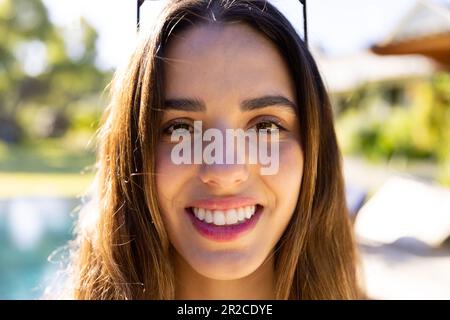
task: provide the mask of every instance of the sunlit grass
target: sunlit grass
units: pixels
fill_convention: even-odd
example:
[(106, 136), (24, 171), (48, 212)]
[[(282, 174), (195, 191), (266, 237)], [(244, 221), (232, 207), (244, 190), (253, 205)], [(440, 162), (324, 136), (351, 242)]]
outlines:
[(76, 197), (81, 195), (86, 191), (93, 179), (93, 174), (42, 173), (5, 172), (0, 172), (0, 197), (13, 197), (36, 196)]
[(72, 139), (65, 138), (51, 139), (30, 142), (18, 145), (12, 145), (0, 144), (0, 197), (43, 196), (58, 196), (71, 197), (78, 196), (84, 193), (93, 179), (92, 168), (95, 162), (95, 155), (92, 150)]
[(0, 172), (6, 172), (55, 173), (79, 173), (84, 170), (88, 169), (95, 163), (95, 156), (93, 151), (84, 146), (80, 146), (75, 143), (74, 139), (53, 139), (51, 140), (39, 140), (18, 145), (6, 146), (3, 144), (0, 150)]

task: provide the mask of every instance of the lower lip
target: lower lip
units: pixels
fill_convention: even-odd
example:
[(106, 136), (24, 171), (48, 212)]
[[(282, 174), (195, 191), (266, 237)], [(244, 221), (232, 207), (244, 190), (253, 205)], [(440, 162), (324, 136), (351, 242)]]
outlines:
[(258, 205), (254, 214), (251, 218), (241, 223), (233, 225), (226, 225), (218, 226), (213, 224), (207, 223), (196, 218), (191, 209), (185, 209), (190, 218), (195, 229), (203, 236), (211, 240), (223, 242), (228, 241), (234, 240), (253, 229), (256, 225), (263, 211), (263, 207)]

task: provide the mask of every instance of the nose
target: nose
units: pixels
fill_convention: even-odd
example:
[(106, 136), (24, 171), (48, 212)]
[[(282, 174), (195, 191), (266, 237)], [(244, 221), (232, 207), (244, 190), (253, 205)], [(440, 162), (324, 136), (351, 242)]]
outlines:
[(201, 165), (199, 175), (202, 182), (212, 187), (223, 189), (231, 189), (239, 185), (248, 180), (250, 174), (248, 164), (245, 158), (245, 155), (240, 153), (235, 143), (230, 143), (226, 137), (226, 130), (233, 127), (229, 122), (224, 123), (220, 122), (215, 129), (218, 130), (222, 137), (219, 141), (218, 146), (222, 148), (222, 152), (218, 153), (219, 164), (215, 161), (204, 161)]
[(231, 188), (239, 185), (248, 180), (249, 174), (248, 168), (246, 164), (203, 164), (201, 168), (199, 176), (202, 182), (208, 185), (215, 187), (219, 187), (225, 189)]

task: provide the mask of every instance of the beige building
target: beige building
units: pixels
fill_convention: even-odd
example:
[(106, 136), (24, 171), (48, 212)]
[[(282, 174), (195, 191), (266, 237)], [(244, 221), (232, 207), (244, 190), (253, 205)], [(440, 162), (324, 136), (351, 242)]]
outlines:
[(419, 0), (414, 8), (406, 15), (395, 29), (382, 41), (371, 48), (374, 53), (381, 55), (394, 55), (419, 54), (430, 58), (437, 62), (441, 68), (450, 69), (450, 5), (448, 6), (427, 0)]

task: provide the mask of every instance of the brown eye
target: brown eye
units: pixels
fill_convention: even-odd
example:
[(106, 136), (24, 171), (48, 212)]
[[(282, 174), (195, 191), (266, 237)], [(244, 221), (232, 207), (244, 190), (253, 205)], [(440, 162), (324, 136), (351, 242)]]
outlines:
[(280, 125), (273, 121), (268, 120), (264, 120), (259, 122), (253, 127), (257, 130), (255, 131), (259, 132), (261, 131), (264, 132), (271, 134), (270, 133), (276, 130), (284, 130), (284, 128)]
[(183, 122), (178, 122), (180, 123), (175, 123), (168, 126), (163, 130), (164, 134), (168, 135), (172, 135), (175, 132), (181, 134), (193, 133), (194, 131), (194, 129), (191, 124)]
[(273, 131), (271, 130), (279, 129), (279, 128), (276, 124), (266, 121), (265, 121), (257, 124), (256, 127), (257, 131), (262, 130)]

